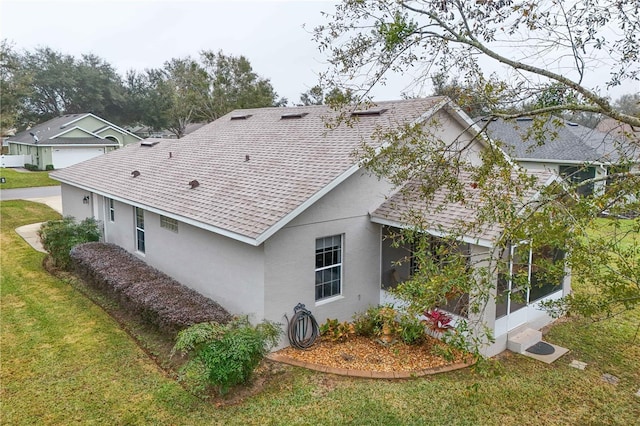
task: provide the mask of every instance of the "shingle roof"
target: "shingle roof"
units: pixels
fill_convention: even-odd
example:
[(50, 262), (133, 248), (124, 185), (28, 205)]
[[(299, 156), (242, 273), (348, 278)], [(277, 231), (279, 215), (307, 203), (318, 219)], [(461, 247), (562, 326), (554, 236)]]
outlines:
[[(427, 112), (444, 104), (447, 98), (436, 97), (392, 102), (379, 102), (378, 106), (388, 109), (382, 115), (363, 116), (350, 127), (344, 124), (332, 129), (327, 127), (325, 118), (336, 114), (326, 106), (317, 106), (236, 110), (178, 140), (160, 139), (153, 147), (135, 144), (52, 173), (52, 177), (93, 191), (182, 218), (253, 241), (287, 217), (325, 189), (357, 170), (353, 153), (363, 142), (375, 143), (370, 138), (376, 127), (395, 128), (401, 124), (417, 120)], [(281, 118), (292, 113), (304, 115), (300, 118)], [(200, 185), (192, 189), (188, 183), (196, 179)], [(140, 175), (132, 178), (133, 170), (139, 171)], [(247, 116), (247, 119), (231, 119), (238, 116)]]
[[(452, 235), (456, 237), (462, 237), (469, 242), (485, 246), (492, 246), (504, 229), (500, 225), (491, 223), (475, 226), (478, 220), (478, 215), (482, 208), (486, 206), (486, 199), (482, 198), (480, 191), (474, 183), (469, 172), (461, 171), (458, 175), (458, 179), (462, 183), (465, 203), (447, 201), (449, 190), (445, 188), (437, 189), (428, 205), (424, 199), (418, 195), (420, 191), (420, 182), (414, 181), (407, 184), (400, 190), (390, 197), (374, 211), (370, 213), (372, 221), (399, 227), (410, 226), (415, 226), (414, 218), (419, 217), (421, 230), (438, 235)], [(555, 175), (547, 171), (526, 171), (526, 173), (534, 177), (538, 184), (536, 188), (540, 188), (551, 181)], [(530, 189), (525, 194), (523, 198), (519, 200), (513, 199), (517, 206), (522, 206), (524, 202), (531, 200), (536, 195), (537, 189)], [(464, 229), (470, 230), (462, 235), (457, 235)]]
[[(631, 154), (629, 147), (621, 144), (613, 136), (578, 124), (565, 121), (556, 117), (544, 123), (544, 131), (542, 141), (535, 138), (540, 134), (532, 129), (534, 122), (531, 118), (525, 118), (507, 121), (500, 119), (492, 119), (487, 126), (487, 133), (493, 140), (503, 143), (508, 153), (518, 160), (550, 160), (560, 162), (565, 161), (614, 163), (619, 162), (621, 157)], [(483, 119), (476, 119), (481, 127), (488, 123)], [(560, 125), (555, 124), (559, 121)]]
[(119, 146), (118, 142), (113, 141), (109, 139), (104, 139), (93, 137), (58, 137), (60, 138), (49, 139), (42, 141), (42, 140), (38, 142), (38, 145), (45, 146), (72, 145), (88, 145), (111, 146)]

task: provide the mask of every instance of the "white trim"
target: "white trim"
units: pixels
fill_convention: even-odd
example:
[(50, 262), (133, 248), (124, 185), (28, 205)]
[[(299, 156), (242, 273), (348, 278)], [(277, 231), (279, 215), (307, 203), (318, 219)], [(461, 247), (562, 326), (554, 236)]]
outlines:
[(48, 138), (49, 140), (54, 139), (60, 137), (61, 137), (65, 134), (70, 132), (74, 130), (80, 130), (90, 135), (100, 139), (104, 139), (104, 138), (95, 133), (94, 133), (83, 128), (79, 126), (74, 126), (74, 127), (59, 133)]
[(569, 164), (572, 165), (588, 165), (597, 166), (616, 165), (620, 163), (609, 162), (595, 161), (566, 160), (548, 159), (524, 158), (515, 158), (516, 161), (526, 163), (542, 163), (549, 164), (556, 166), (560, 166)]
[[(492, 242), (486, 239), (469, 237), (470, 236), (464, 236), (462, 237), (457, 237), (456, 239), (466, 243), (488, 248), (492, 248), (494, 247)], [(376, 217), (370, 215), (371, 222), (376, 223), (383, 225), (390, 226), (402, 229), (407, 229), (413, 226), (392, 220), (384, 219)], [(422, 231), (434, 236), (442, 238), (445, 238), (449, 236), (447, 233), (431, 229), (423, 229)]]
[(88, 186), (73, 183), (57, 177), (51, 176), (51, 178), (60, 181), (60, 182), (77, 188), (104, 196), (134, 207), (139, 207), (150, 212), (176, 219), (186, 224), (199, 228), (254, 246), (259, 246), (263, 242), (252, 238), (224, 229), (210, 225), (204, 223), (187, 217), (165, 211), (146, 204), (135, 202), (122, 197), (115, 196), (104, 191), (96, 190)]
[[(93, 143), (89, 144), (80, 144), (58, 143), (37, 143), (27, 142), (9, 141), (10, 144), (14, 144), (26, 146), (37, 147), (111, 147), (118, 146), (113, 142), (109, 140), (109, 143), (97, 144)], [(97, 138), (102, 140), (102, 138)]]
[(313, 195), (273, 225), (266, 230), (256, 238), (257, 245), (261, 244), (285, 226), (321, 198), (362, 168), (358, 164), (351, 166), (351, 167)]
[(115, 129), (121, 131), (134, 137), (140, 140), (144, 139), (114, 124), (91, 113), (85, 113), (80, 117), (70, 121), (64, 124), (65, 127), (75, 122), (90, 116), (104, 123), (109, 126), (111, 126)]
[(321, 306), (339, 300), (346, 298), (341, 294), (339, 295), (333, 296), (328, 298), (322, 299), (315, 302), (315, 307)]

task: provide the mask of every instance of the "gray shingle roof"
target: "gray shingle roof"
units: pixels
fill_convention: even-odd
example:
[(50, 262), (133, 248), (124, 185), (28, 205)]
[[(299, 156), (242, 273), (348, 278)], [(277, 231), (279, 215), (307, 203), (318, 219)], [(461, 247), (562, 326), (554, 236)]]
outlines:
[(44, 146), (73, 145), (88, 145), (111, 146), (119, 146), (118, 142), (113, 141), (108, 139), (104, 139), (93, 137), (76, 137), (70, 138), (60, 137), (58, 138), (50, 139), (38, 142), (38, 145)]
[[(178, 140), (161, 139), (152, 147), (133, 144), (107, 154), (52, 173), (54, 178), (145, 207), (151, 208), (247, 239), (256, 240), (315, 196), (353, 171), (356, 160), (352, 154), (364, 142), (372, 142), (370, 136), (378, 126), (394, 128), (403, 123), (414, 121), (433, 108), (444, 103), (446, 98), (436, 97), (392, 102), (378, 102), (379, 107), (388, 108), (384, 114), (361, 117), (352, 127), (344, 125), (329, 129), (324, 118), (336, 114), (325, 106), (315, 106), (288, 108), (275, 107), (234, 111)], [(289, 113), (308, 113), (302, 117), (282, 119), (282, 115)], [(189, 183), (196, 179), (200, 185), (192, 190)], [(245, 114), (248, 119), (230, 119)], [(141, 174), (134, 178), (131, 173), (138, 170)]]
[[(481, 197), (480, 190), (476, 189), (470, 174), (462, 171), (458, 176), (459, 181), (463, 184), (465, 203), (447, 201), (449, 192), (446, 188), (437, 189), (428, 205), (419, 195), (420, 191), (420, 183), (415, 181), (407, 184), (388, 199), (370, 214), (373, 221), (379, 223), (402, 227), (416, 223), (412, 218), (418, 217), (423, 230), (438, 235), (451, 235), (459, 237), (458, 233), (463, 229), (470, 229), (463, 236), (468, 242), (485, 246), (491, 246), (502, 233), (503, 228), (496, 224), (484, 224), (480, 226), (472, 226), (477, 223), (479, 213), (486, 204), (486, 199)], [(549, 183), (555, 175), (547, 171), (525, 171), (537, 180), (538, 184), (537, 188)], [(532, 189), (525, 194), (524, 199), (514, 201), (517, 206), (532, 199), (537, 191)]]
[[(488, 135), (494, 140), (504, 144), (506, 151), (514, 158), (520, 160), (550, 160), (560, 162), (566, 161), (614, 163), (619, 162), (621, 157), (632, 154), (628, 146), (623, 145), (611, 135), (557, 118), (551, 119), (544, 123), (542, 139), (536, 138), (541, 134), (533, 131), (534, 121), (528, 118), (507, 121), (500, 119), (495, 119), (488, 122), (487, 131)], [(480, 127), (487, 123), (482, 119), (476, 119)], [(561, 125), (555, 124), (557, 119)]]

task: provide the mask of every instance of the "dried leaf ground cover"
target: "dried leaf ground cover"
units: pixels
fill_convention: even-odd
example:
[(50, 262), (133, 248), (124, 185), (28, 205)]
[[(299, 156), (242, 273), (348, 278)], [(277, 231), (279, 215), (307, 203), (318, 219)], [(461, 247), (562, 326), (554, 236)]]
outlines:
[(358, 336), (352, 336), (343, 342), (335, 342), (325, 338), (320, 338), (318, 342), (308, 350), (301, 350), (290, 347), (278, 351), (279, 355), (316, 365), (353, 370), (384, 372), (413, 372), (465, 362), (465, 356), (460, 352), (454, 352), (453, 360), (448, 360), (438, 354), (445, 350), (444, 344), (433, 338), (428, 338), (425, 343), (418, 345), (409, 345), (399, 342), (386, 346), (369, 338)]

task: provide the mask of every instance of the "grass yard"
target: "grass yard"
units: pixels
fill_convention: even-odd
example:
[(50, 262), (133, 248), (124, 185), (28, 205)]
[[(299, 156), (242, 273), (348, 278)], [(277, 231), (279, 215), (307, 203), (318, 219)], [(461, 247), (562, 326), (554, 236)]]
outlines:
[(22, 188), (44, 186), (55, 186), (60, 185), (60, 182), (49, 178), (49, 172), (45, 171), (29, 172), (18, 172), (12, 169), (6, 168), (0, 168), (0, 176), (5, 178), (6, 182), (0, 184), (0, 189), (7, 189)]
[[(20, 225), (56, 218), (57, 214), (46, 206), (24, 201), (0, 202), (1, 223), (0, 240), (2, 249), (0, 395), (2, 401), (0, 423), (10, 425), (51, 424), (121, 424), (188, 425), (211, 424), (266, 425), (332, 425), (355, 424), (361, 425), (434, 424), (460, 425), (563, 424), (637, 424), (640, 413), (640, 397), (634, 396), (640, 387), (640, 336), (636, 336), (640, 322), (640, 311), (631, 312), (615, 321), (592, 324), (579, 320), (565, 321), (552, 328), (546, 338), (550, 341), (573, 350), (550, 366), (519, 355), (506, 354), (484, 375), (465, 370), (412, 380), (386, 381), (346, 378), (286, 367), (257, 394), (231, 406), (218, 406), (190, 395), (169, 375), (159, 368), (135, 342), (111, 317), (66, 282), (52, 277), (42, 269), (43, 255), (31, 249), (13, 230)], [(603, 373), (615, 374), (621, 380), (617, 386), (601, 381)], [(585, 371), (568, 367), (573, 358), (589, 363)]]

